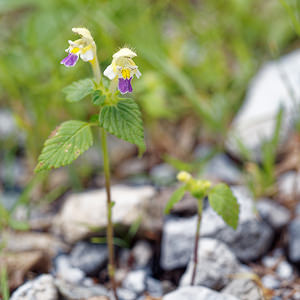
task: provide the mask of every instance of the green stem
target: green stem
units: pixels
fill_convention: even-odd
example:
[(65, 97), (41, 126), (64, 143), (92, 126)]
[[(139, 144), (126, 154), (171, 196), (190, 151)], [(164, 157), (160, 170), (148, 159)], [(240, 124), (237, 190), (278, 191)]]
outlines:
[(110, 180), (110, 169), (108, 152), (107, 143), (107, 134), (105, 130), (101, 127), (101, 143), (103, 154), (103, 159), (105, 179), (106, 192), (107, 196), (107, 233), (106, 231), (109, 256), (108, 272), (111, 283), (114, 296), (116, 300), (118, 299), (116, 288), (116, 284), (114, 275), (115, 271), (114, 255), (113, 238), (113, 233), (112, 212), (112, 208), (113, 202), (111, 201)]
[[(101, 129), (101, 143), (103, 158), (104, 169), (105, 179), (105, 183), (107, 198), (107, 227), (106, 232), (108, 248), (109, 258), (108, 270), (110, 282), (115, 300), (118, 300), (116, 283), (115, 278), (115, 269), (114, 248), (113, 241), (114, 235), (113, 231), (112, 214), (112, 208), (113, 204), (111, 199), (110, 180), (110, 168), (108, 151), (107, 144), (107, 134), (103, 127)], [(96, 46), (95, 44), (93, 49), (94, 53), (94, 60), (90, 61), (93, 72), (95, 79), (97, 85), (100, 84), (101, 78), (101, 72), (97, 56), (96, 50)]]
[(202, 199), (198, 199), (198, 211), (197, 226), (195, 238), (194, 251), (194, 263), (191, 281), (191, 283), (192, 287), (195, 283), (196, 272), (198, 263), (198, 253), (199, 241), (201, 224), (202, 216), (203, 205), (203, 201)]

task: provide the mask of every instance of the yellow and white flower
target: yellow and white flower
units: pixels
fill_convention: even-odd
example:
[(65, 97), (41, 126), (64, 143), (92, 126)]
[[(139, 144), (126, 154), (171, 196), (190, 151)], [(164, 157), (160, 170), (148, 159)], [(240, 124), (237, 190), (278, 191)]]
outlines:
[(71, 67), (75, 66), (76, 62), (78, 61), (79, 57), (85, 62), (94, 60), (96, 55), (96, 45), (88, 29), (84, 28), (72, 28), (73, 32), (78, 34), (82, 37), (79, 39), (74, 41), (68, 40), (69, 46), (65, 51), (70, 54), (68, 54), (68, 56), (64, 58), (61, 62), (61, 64), (63, 64), (67, 67)]
[(129, 48), (123, 48), (113, 55), (113, 59), (111, 64), (106, 68), (103, 74), (111, 80), (115, 80), (118, 79), (118, 86), (120, 93), (124, 94), (128, 92), (132, 92), (132, 88), (131, 81), (134, 75), (138, 78), (141, 76), (141, 72), (138, 70), (138, 66), (134, 63), (133, 58), (138, 55)]

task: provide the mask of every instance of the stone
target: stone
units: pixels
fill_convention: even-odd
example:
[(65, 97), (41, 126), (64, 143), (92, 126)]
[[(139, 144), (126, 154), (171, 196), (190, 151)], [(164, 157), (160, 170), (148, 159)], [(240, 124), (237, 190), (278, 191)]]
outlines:
[(298, 219), (295, 219), (289, 224), (288, 229), (288, 256), (291, 262), (296, 264), (300, 264), (300, 218), (296, 218)]
[(239, 225), (235, 232), (231, 227), (226, 227), (217, 232), (213, 237), (222, 241), (228, 245), (235, 254), (240, 261), (245, 262), (250, 262), (258, 259), (262, 257), (269, 250), (272, 245), (274, 238), (274, 233), (271, 227), (266, 223), (262, 221), (252, 220), (243, 223)]
[(197, 216), (186, 218), (174, 217), (171, 216), (166, 219), (163, 229), (160, 264), (164, 270), (173, 270), (178, 268), (185, 267), (189, 261), (192, 251), (195, 237), (197, 220)]
[(54, 283), (54, 279), (51, 275), (47, 274), (48, 275), (42, 275), (38, 277), (33, 280), (29, 281), (23, 285), (18, 288), (12, 295), (10, 299), (11, 300), (58, 300), (58, 293), (56, 287)]
[(151, 277), (147, 277), (146, 282), (146, 290), (149, 295), (153, 297), (161, 297), (163, 294), (163, 288), (162, 283), (158, 280)]
[(72, 250), (70, 254), (70, 262), (72, 267), (77, 268), (83, 271), (87, 275), (97, 275), (101, 269), (105, 266), (108, 259), (108, 253), (107, 246), (103, 244), (96, 244), (85, 242), (78, 242)]
[(72, 267), (71, 264), (69, 256), (65, 255), (59, 255), (54, 261), (56, 277), (64, 280), (71, 283), (79, 283), (85, 278), (85, 274), (81, 269)]
[(137, 294), (141, 294), (142, 292), (146, 290), (146, 278), (147, 274), (145, 270), (141, 269), (142, 270), (135, 270), (128, 273), (122, 284), (124, 289), (130, 290)]
[(8, 284), (11, 289), (15, 289), (22, 284), (26, 274), (31, 271), (38, 270), (43, 272), (47, 272), (50, 267), (50, 260), (46, 257), (42, 251), (37, 250), (14, 252), (1, 251), (0, 256), (0, 269), (5, 268), (7, 272), (8, 278)]
[[(274, 133), (278, 111), (282, 108), (284, 109), (284, 115), (280, 132), (280, 141), (283, 143), (288, 136), (292, 127), (295, 118), (298, 113), (294, 106), (299, 104), (300, 88), (298, 82), (299, 75), (300, 51), (298, 50), (284, 56), (278, 60), (266, 63), (253, 79), (247, 92), (246, 98), (240, 110), (233, 120), (226, 143), (226, 147), (235, 155), (242, 156), (239, 144), (240, 140), (246, 148), (252, 154), (254, 159), (260, 159), (261, 155), (261, 146), (265, 140), (271, 140)], [(293, 91), (295, 98), (289, 92), (289, 86)]]
[[(195, 279), (195, 285), (202, 285), (210, 288), (219, 290), (229, 283), (230, 279), (229, 277), (236, 273), (239, 269), (239, 264), (235, 256), (225, 244), (217, 240), (213, 239), (205, 238), (201, 238), (199, 242), (198, 255), (198, 262)], [(180, 281), (180, 286), (190, 285), (191, 281), (194, 264), (193, 259), (191, 259), (185, 272), (182, 277)]]
[(147, 241), (143, 240), (139, 240), (134, 246), (132, 250), (132, 254), (134, 259), (134, 267), (137, 268), (141, 268), (145, 267), (150, 264), (151, 259), (153, 254), (151, 245)]
[(150, 177), (156, 185), (160, 186), (164, 186), (168, 185), (176, 180), (176, 170), (170, 165), (166, 163), (162, 163), (164, 164), (160, 164), (153, 167), (150, 172)]
[[(58, 234), (62, 234), (67, 241), (71, 243), (79, 240), (93, 233), (92, 228), (105, 228), (107, 223), (106, 208), (106, 194), (105, 189), (101, 189), (80, 193), (72, 194), (68, 196), (58, 216), (55, 218), (53, 230)], [(113, 209), (113, 222), (127, 226), (129, 226), (139, 218), (143, 220), (146, 219), (144, 217), (147, 213), (148, 206), (151, 206), (153, 196), (155, 195), (155, 189), (150, 186), (144, 186), (134, 187), (122, 185), (117, 185), (112, 187), (111, 191), (112, 195), (112, 199), (115, 203)]]
[(279, 260), (278, 257), (270, 256), (264, 256), (262, 259), (262, 263), (265, 267), (270, 268), (274, 268), (276, 264), (277, 264)]
[(291, 214), (289, 210), (283, 206), (277, 203), (270, 199), (262, 199), (258, 201), (257, 205), (257, 209), (261, 217), (270, 225), (271, 225), (274, 230), (279, 230), (281, 229), (289, 223), (291, 216)]
[(276, 271), (276, 272), (281, 279), (286, 280), (292, 280), (293, 278), (293, 267), (286, 261), (281, 261), (278, 265)]
[(299, 195), (300, 193), (300, 173), (299, 173), (295, 171), (290, 171), (285, 173), (278, 178), (278, 189), (279, 193), (283, 198), (286, 197), (292, 197), (294, 194)]
[(239, 299), (231, 295), (226, 294), (222, 294), (202, 286), (184, 286), (186, 287), (181, 287), (178, 289), (166, 295), (161, 299), (163, 300), (239, 300)]
[(264, 298), (261, 290), (252, 280), (248, 279), (234, 279), (228, 286), (222, 290), (222, 294), (228, 294), (232, 295), (241, 300), (250, 300), (248, 299), (255, 300), (264, 300)]
[(84, 284), (74, 283), (68, 282), (59, 278), (55, 279), (55, 284), (60, 294), (64, 297), (69, 300), (80, 300), (98, 296), (108, 296), (108, 292), (106, 288), (100, 285), (96, 284), (88, 285)]
[[(117, 294), (119, 298), (119, 300), (136, 300), (137, 298), (137, 296), (133, 291), (122, 288), (118, 288), (117, 290)], [(110, 299), (114, 299), (113, 295), (112, 297), (112, 292), (110, 292)]]
[[(38, 250), (42, 251), (46, 254), (51, 258), (55, 256), (58, 253), (64, 251), (68, 251), (69, 247), (63, 242), (54, 236), (50, 234), (41, 232), (24, 232), (4, 231), (0, 237), (0, 241), (5, 241), (5, 249), (8, 251), (14, 252), (27, 251)], [(51, 245), (51, 247), (48, 246)]]
[(262, 277), (261, 281), (264, 287), (272, 290), (280, 288), (280, 281), (277, 279), (272, 275), (266, 275)]
[(219, 154), (215, 156), (205, 165), (205, 166), (201, 174), (202, 177), (208, 179), (220, 181), (224, 181), (230, 183), (237, 183), (241, 181), (241, 172), (231, 160), (224, 154)]

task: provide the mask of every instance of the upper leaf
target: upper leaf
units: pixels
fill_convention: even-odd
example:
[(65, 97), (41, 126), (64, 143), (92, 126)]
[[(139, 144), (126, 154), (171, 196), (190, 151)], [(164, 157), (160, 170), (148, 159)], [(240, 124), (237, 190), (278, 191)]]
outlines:
[(211, 206), (223, 219), (226, 223), (234, 229), (236, 229), (238, 225), (239, 213), (239, 205), (236, 199), (231, 190), (227, 185), (223, 184), (218, 184), (211, 189), (208, 195), (209, 202)]
[(100, 106), (104, 104), (105, 102), (106, 96), (103, 94), (102, 94), (100, 90), (95, 90), (92, 95), (92, 101), (94, 105)]
[(63, 89), (63, 91), (66, 95), (66, 97), (67, 101), (72, 102), (77, 102), (93, 92), (94, 88), (94, 84), (92, 80), (88, 78), (86, 79), (85, 79), (74, 82)]
[(55, 130), (45, 142), (44, 147), (40, 156), (39, 157), (39, 162), (35, 170), (37, 172), (44, 170), (48, 170), (53, 168), (57, 168), (69, 164), (77, 158), (81, 154), (89, 148), (93, 144), (93, 140), (92, 133), (90, 128), (90, 124), (85, 122), (75, 120), (71, 120), (63, 123)]
[(137, 104), (131, 99), (121, 99), (117, 104), (107, 105), (102, 108), (100, 112), (99, 118), (100, 126), (110, 133), (124, 140), (137, 145), (140, 149), (140, 153), (145, 151), (144, 135), (143, 122), (142, 123), (141, 113)]
[(165, 214), (169, 214), (171, 209), (172, 209), (174, 205), (180, 201), (184, 195), (186, 191), (186, 185), (183, 185), (174, 191), (169, 200), (165, 208), (164, 212)]

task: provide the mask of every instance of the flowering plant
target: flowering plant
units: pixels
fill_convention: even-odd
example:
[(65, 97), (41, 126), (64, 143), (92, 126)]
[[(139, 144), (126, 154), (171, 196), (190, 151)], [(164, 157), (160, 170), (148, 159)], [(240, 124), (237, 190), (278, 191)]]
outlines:
[(124, 140), (137, 145), (141, 154), (145, 149), (143, 124), (139, 108), (135, 101), (129, 98), (121, 98), (119, 93), (124, 94), (132, 92), (132, 80), (134, 76), (138, 78), (142, 75), (133, 60), (137, 55), (134, 51), (128, 48), (123, 48), (113, 55), (112, 63), (106, 69), (103, 74), (111, 80), (109, 87), (105, 86), (101, 73), (100, 67), (98, 62), (96, 44), (89, 30), (85, 28), (73, 28), (72, 31), (80, 35), (80, 38), (74, 41), (69, 40), (69, 46), (65, 51), (69, 54), (60, 62), (67, 67), (74, 67), (80, 58), (85, 62), (89, 62), (92, 68), (94, 76), (94, 80), (87, 78), (73, 83), (64, 89), (67, 101), (72, 102), (78, 102), (90, 94), (93, 104), (99, 107), (99, 115), (90, 122), (78, 120), (72, 120), (64, 122), (57, 128), (54, 131), (46, 141), (39, 157), (39, 161), (35, 171), (49, 170), (70, 164), (75, 159), (93, 145), (92, 125), (101, 129), (101, 142), (103, 158), (107, 197), (107, 240), (109, 251), (109, 275), (115, 299), (118, 299), (114, 274), (115, 270), (114, 261), (112, 212), (113, 204), (110, 191), (110, 169), (107, 145), (107, 133), (112, 134)]
[(222, 183), (213, 186), (211, 182), (206, 180), (201, 180), (193, 178), (192, 175), (184, 171), (180, 171), (177, 176), (178, 180), (184, 184), (175, 190), (165, 208), (165, 213), (168, 214), (174, 205), (182, 199), (186, 192), (188, 192), (197, 199), (198, 215), (197, 224), (194, 247), (194, 263), (191, 281), (191, 285), (194, 285), (198, 261), (198, 250), (201, 224), (203, 207), (203, 200), (207, 197), (210, 205), (215, 212), (222, 217), (225, 223), (234, 229), (236, 229), (238, 225), (239, 215), (239, 205), (230, 188), (226, 184)]

